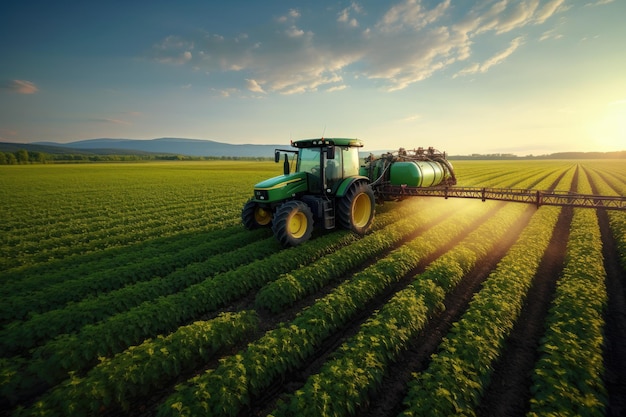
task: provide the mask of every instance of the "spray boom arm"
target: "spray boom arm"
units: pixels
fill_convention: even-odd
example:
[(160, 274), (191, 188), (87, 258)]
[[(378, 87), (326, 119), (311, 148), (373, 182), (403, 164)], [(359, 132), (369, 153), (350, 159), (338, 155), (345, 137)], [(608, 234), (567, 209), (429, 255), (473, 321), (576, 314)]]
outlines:
[(618, 210), (626, 210), (626, 196), (602, 196), (559, 191), (546, 191), (530, 189), (491, 188), (483, 187), (459, 187), (453, 186), (431, 187), (424, 188), (390, 184), (375, 186), (375, 195), (386, 198), (402, 198), (406, 196), (428, 196), (450, 198), (462, 198), (479, 199), (483, 201), (490, 200), (496, 200), (534, 204), (538, 207), (542, 205), (583, 207), (588, 208), (600, 208)]

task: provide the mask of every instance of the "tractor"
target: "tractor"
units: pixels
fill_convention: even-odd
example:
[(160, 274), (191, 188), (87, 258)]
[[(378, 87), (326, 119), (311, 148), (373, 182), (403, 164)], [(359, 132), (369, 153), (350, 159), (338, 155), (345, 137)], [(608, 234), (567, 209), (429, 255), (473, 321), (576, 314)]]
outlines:
[[(275, 149), (275, 161), (280, 163), (281, 153), (284, 154), (283, 174), (255, 184), (253, 197), (245, 204), (242, 213), (242, 222), (246, 228), (271, 227), (275, 236), (283, 246), (295, 246), (309, 240), (314, 227), (332, 229), (340, 227), (362, 235), (369, 231), (374, 220), (376, 199), (375, 188), (382, 184), (409, 184), (419, 187), (430, 187), (443, 184), (451, 185), (455, 183), (452, 167), (445, 159), (445, 155), (431, 148), (408, 151), (402, 149), (396, 154), (389, 153), (377, 159), (371, 154), (362, 165), (358, 150), (363, 147), (363, 142), (357, 139), (341, 138), (301, 139), (291, 143), (293, 149)], [(291, 173), (290, 153), (295, 161), (295, 170)]]
[[(275, 160), (278, 164), (284, 153), (283, 174), (255, 184), (253, 197), (243, 206), (242, 221), (246, 228), (271, 227), (276, 238), (285, 247), (298, 245), (308, 240), (314, 228), (333, 229), (340, 227), (364, 236), (371, 228), (375, 212), (375, 203), (406, 198), (431, 196), (435, 197), (509, 201), (541, 205), (567, 206), (619, 210), (626, 210), (626, 197), (590, 195), (559, 191), (476, 187), (457, 187), (455, 174), (446, 154), (431, 147), (409, 150), (402, 148), (395, 152), (388, 152), (377, 157), (371, 154), (361, 162), (359, 152), (364, 143), (358, 139), (338, 138), (301, 139), (292, 143), (292, 149), (275, 149)], [(295, 170), (291, 173), (290, 153), (295, 161)]]

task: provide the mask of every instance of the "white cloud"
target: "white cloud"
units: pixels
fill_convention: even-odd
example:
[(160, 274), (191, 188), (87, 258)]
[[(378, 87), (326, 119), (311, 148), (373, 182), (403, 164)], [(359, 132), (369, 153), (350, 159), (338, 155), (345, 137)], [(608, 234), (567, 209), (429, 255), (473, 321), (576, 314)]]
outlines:
[(359, 26), (358, 20), (354, 17), (350, 17), (352, 12), (359, 14), (362, 10), (361, 6), (353, 2), (350, 6), (345, 8), (340, 12), (339, 12), (337, 20), (338, 22), (347, 24), (350, 28), (355, 28)]
[(587, 3), (584, 5), (587, 7), (592, 7), (605, 5), (611, 3), (615, 1), (613, 0), (596, 0), (598, 1)]
[(300, 37), (304, 35), (305, 34), (304, 30), (298, 28), (294, 26), (293, 26), (286, 30), (285, 29), (285, 34), (289, 37), (295, 38), (296, 37)]
[(132, 123), (128, 121), (120, 119), (110, 118), (94, 118), (96, 119), (92, 119), (92, 121), (102, 123), (112, 124), (121, 125), (131, 125)]
[(523, 42), (523, 37), (517, 37), (511, 41), (509, 47), (502, 51), (494, 55), (481, 64), (474, 63), (463, 69), (453, 76), (455, 78), (459, 76), (478, 73), (484, 73), (492, 67), (501, 63), (517, 49)]
[(431, 10), (426, 10), (422, 5), (420, 0), (404, 0), (403, 2), (390, 8), (377, 25), (380, 30), (384, 32), (395, 31), (410, 28), (414, 30), (418, 30), (438, 20), (450, 6), (450, 0), (446, 0), (441, 3)]
[(228, 98), (232, 96), (233, 95), (238, 95), (240, 92), (240, 90), (236, 88), (227, 88), (225, 89), (210, 89), (218, 95), (223, 98)]
[(252, 79), (246, 79), (247, 84), (246, 86), (249, 91), (259, 93), (265, 93), (265, 92), (262, 87), (256, 80)]
[(537, 16), (535, 16), (535, 24), (539, 24), (543, 23), (562, 8), (565, 0), (551, 0), (545, 4), (543, 8), (538, 11)]
[(38, 87), (33, 82), (24, 80), (13, 80), (6, 82), (4, 88), (10, 91), (20, 94), (34, 94), (38, 92)]
[(540, 36), (539, 41), (551, 40), (554, 39), (554, 40), (563, 38), (563, 35), (557, 32), (555, 28), (550, 30), (546, 31)]
[(493, 31), (497, 34), (503, 34), (526, 26), (530, 24), (541, 24), (558, 12), (564, 8), (563, 4), (565, 0), (549, 0), (542, 5), (540, 0), (522, 0), (518, 1), (503, 0), (495, 2), (483, 2), (469, 12), (467, 17), (454, 25), (456, 29), (462, 32), (475, 35), (491, 31)]
[[(153, 48), (154, 58), (161, 62), (183, 64), (213, 74), (235, 71), (241, 72), (250, 92), (293, 94), (319, 90), (338, 91), (344, 83), (344, 77), (376, 80), (387, 91), (403, 89), (461, 61), (469, 60), (474, 53), (473, 49), (484, 42), (493, 50), (506, 41), (499, 36), (532, 25), (541, 24), (564, 8), (564, 0), (485, 0), (469, 6), (452, 5), (451, 0), (442, 1), (430, 8), (423, 0), (402, 0), (377, 15), (355, 2), (340, 11), (328, 9), (327, 13), (333, 13), (337, 24), (329, 24), (328, 19), (304, 15), (298, 10), (292, 8), (269, 24), (262, 25), (245, 34), (231, 37), (215, 34), (197, 32), (194, 36), (186, 38), (171, 36)], [(469, 64), (454, 76), (484, 72), (503, 61), (521, 45), (522, 37), (518, 36), (504, 49), (482, 62)], [(557, 38), (552, 32), (546, 30), (540, 39)], [(459, 20), (460, 7), (470, 7), (460, 15), (465, 16)], [(363, 30), (351, 30), (361, 26)]]
[(414, 114), (416, 115), (411, 115), (404, 118), (399, 121), (403, 122), (412, 122), (417, 120), (421, 118), (423, 116), (420, 114)]
[(281, 16), (277, 18), (277, 21), (283, 23), (289, 21), (291, 21), (297, 19), (301, 16), (300, 12), (296, 9), (290, 9), (286, 15)]
[(347, 88), (347, 85), (343, 84), (342, 85), (334, 86), (327, 89), (326, 91), (329, 92), (339, 91), (343, 90)]

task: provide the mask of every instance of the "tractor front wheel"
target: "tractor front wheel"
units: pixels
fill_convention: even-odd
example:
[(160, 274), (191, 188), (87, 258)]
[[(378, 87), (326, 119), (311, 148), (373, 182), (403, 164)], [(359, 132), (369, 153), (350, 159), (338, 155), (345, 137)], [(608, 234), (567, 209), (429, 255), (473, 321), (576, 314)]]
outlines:
[(252, 201), (248, 201), (244, 206), (242, 213), (242, 222), (245, 228), (250, 230), (262, 227), (265, 227), (270, 225), (272, 218), (272, 212), (268, 209)]
[(313, 216), (309, 207), (303, 201), (287, 201), (276, 210), (272, 224), (273, 233), (281, 244), (286, 247), (291, 246), (296, 246), (308, 240), (312, 234), (313, 226)]
[(342, 227), (346, 229), (351, 230), (358, 234), (363, 235), (369, 231), (373, 223), (375, 211), (375, 197), (372, 189), (367, 183), (359, 182), (350, 187), (345, 195), (339, 201), (337, 206), (338, 210), (339, 220)]

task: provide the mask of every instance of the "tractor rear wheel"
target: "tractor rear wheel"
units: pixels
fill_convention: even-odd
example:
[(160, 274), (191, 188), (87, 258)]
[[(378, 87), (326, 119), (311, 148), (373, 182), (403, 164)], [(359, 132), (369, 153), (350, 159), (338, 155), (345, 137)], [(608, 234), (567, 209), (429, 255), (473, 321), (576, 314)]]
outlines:
[(272, 229), (274, 234), (280, 243), (285, 247), (298, 245), (308, 240), (312, 234), (313, 226), (313, 216), (309, 207), (304, 202), (293, 200), (284, 203), (276, 210), (272, 224)]
[(344, 228), (353, 231), (358, 234), (363, 235), (369, 231), (373, 223), (375, 211), (375, 197), (372, 189), (366, 182), (358, 182), (350, 187), (345, 195), (339, 201), (337, 206), (340, 225)]
[(252, 201), (248, 201), (244, 206), (242, 213), (242, 221), (245, 228), (250, 230), (262, 227), (265, 227), (270, 225), (272, 218), (272, 212), (268, 209), (259, 205)]

